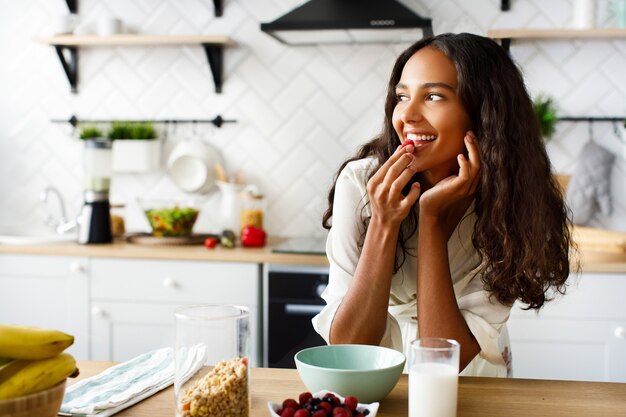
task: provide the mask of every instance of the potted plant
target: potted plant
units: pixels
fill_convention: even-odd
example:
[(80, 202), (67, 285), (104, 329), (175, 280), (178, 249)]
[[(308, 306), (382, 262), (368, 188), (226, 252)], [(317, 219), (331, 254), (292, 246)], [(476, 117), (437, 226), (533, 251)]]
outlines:
[(143, 172), (155, 170), (160, 168), (161, 156), (161, 144), (157, 137), (156, 131), (151, 123), (129, 122), (120, 121), (112, 123), (108, 136), (113, 142), (112, 159), (113, 157), (113, 170), (117, 172)]
[(533, 108), (538, 119), (539, 120), (541, 133), (547, 143), (550, 141), (555, 131), (555, 125), (558, 120), (557, 115), (557, 110), (554, 101), (551, 97), (544, 95), (540, 95), (533, 100)]
[(94, 126), (86, 126), (81, 129), (79, 138), (82, 140), (101, 138), (105, 137), (102, 131), (98, 128)]

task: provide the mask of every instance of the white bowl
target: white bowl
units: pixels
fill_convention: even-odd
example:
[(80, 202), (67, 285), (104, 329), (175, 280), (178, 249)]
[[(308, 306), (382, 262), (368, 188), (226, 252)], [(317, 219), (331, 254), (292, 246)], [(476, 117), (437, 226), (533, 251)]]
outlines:
[(368, 402), (381, 401), (390, 393), (397, 383), (402, 372), (406, 359), (403, 353), (386, 347), (354, 344), (343, 344), (339, 345), (328, 345), (318, 346), (301, 350), (293, 357), (300, 377), (306, 387), (312, 392), (324, 389), (329, 389), (344, 396), (351, 395), (361, 401)]
[[(362, 412), (366, 410), (370, 410), (369, 411), (368, 417), (375, 417), (377, 413), (379, 406), (379, 402), (375, 402), (368, 404), (358, 403), (357, 408), (358, 411)], [(314, 398), (321, 398), (330, 393), (331, 393), (341, 400), (342, 404), (344, 402), (345, 398), (338, 394), (332, 391), (328, 390), (322, 390), (312, 394)], [(282, 406), (282, 404), (272, 402), (268, 402), (268, 409), (271, 416), (276, 417), (281, 417), (276, 413)]]

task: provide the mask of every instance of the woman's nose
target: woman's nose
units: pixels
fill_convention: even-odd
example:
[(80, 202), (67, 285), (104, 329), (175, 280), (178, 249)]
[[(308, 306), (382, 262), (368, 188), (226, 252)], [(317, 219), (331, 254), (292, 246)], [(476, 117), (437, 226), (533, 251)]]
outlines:
[(423, 117), (419, 104), (416, 101), (412, 100), (407, 102), (402, 112), (401, 116), (401, 120), (405, 123), (414, 123), (420, 121)]

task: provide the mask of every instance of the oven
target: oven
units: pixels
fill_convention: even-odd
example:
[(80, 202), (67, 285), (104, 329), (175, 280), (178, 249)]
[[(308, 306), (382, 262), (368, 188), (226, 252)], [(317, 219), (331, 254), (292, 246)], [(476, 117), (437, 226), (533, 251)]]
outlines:
[(327, 344), (316, 332), (312, 326), (311, 320), (326, 305), (320, 296), (328, 283), (328, 267), (269, 265), (265, 268), (264, 285), (264, 343), (263, 366), (273, 368), (295, 368), (294, 356), (300, 349)]

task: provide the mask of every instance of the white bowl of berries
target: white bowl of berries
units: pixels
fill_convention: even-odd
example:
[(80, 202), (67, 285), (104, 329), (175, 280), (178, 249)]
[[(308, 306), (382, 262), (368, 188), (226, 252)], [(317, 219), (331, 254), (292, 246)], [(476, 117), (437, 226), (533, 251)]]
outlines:
[(323, 390), (312, 394), (309, 392), (304, 392), (299, 395), (297, 400), (292, 398), (285, 399), (281, 404), (272, 402), (268, 402), (268, 408), (272, 417), (325, 417), (329, 416), (338, 417), (375, 417), (379, 407), (379, 403), (377, 402), (366, 404), (359, 403), (357, 398), (353, 396), (348, 396), (344, 397), (334, 392), (327, 390)]

